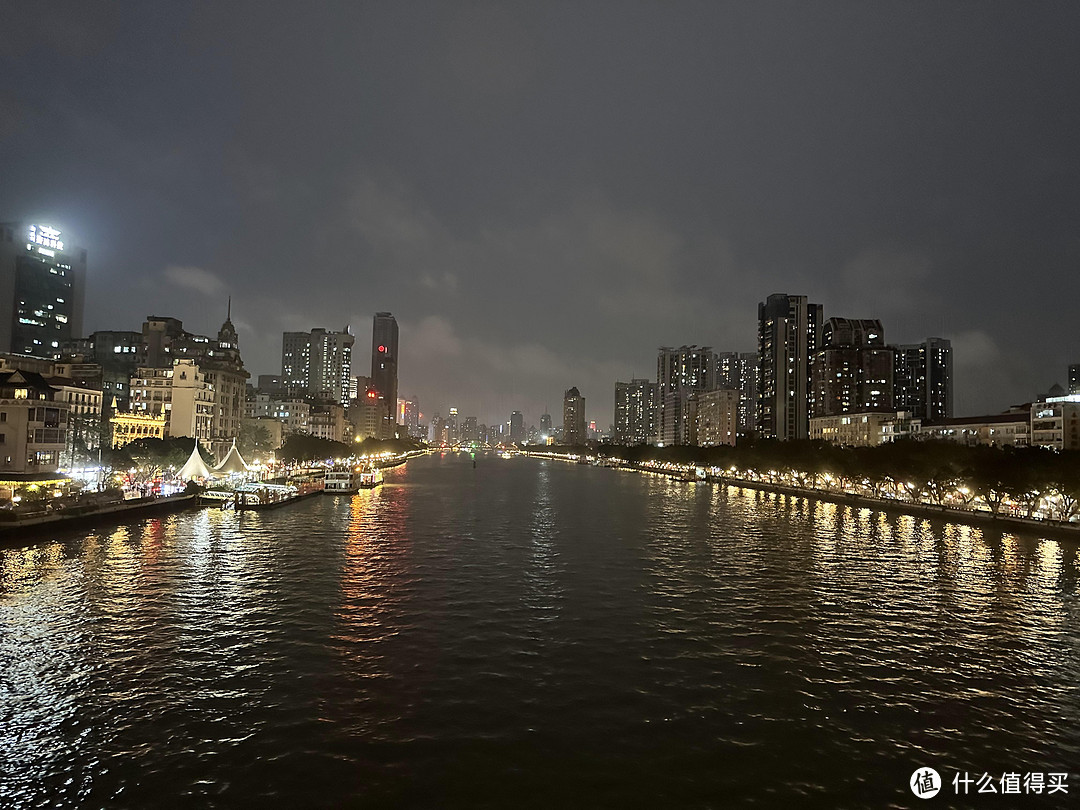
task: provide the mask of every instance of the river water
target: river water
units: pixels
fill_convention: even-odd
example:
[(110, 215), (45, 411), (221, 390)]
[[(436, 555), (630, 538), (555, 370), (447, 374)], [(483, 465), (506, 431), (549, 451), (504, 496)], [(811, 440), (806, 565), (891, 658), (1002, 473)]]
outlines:
[[(1071, 772), (1080, 755), (1080, 563), (1073, 545), (792, 498), (552, 461), (452, 455), (419, 458), (389, 472), (383, 487), (348, 498), (322, 497), (264, 514), (201, 510), (0, 550), (0, 807), (845, 807), (922, 806), (907, 786), (917, 766), (933, 767), (949, 782), (955, 773)], [(951, 783), (936, 800), (944, 806), (1016, 806), (1005, 797), (955, 796)], [(1069, 773), (1070, 795), (1021, 796), (1064, 807), (1080, 792), (1080, 776)]]

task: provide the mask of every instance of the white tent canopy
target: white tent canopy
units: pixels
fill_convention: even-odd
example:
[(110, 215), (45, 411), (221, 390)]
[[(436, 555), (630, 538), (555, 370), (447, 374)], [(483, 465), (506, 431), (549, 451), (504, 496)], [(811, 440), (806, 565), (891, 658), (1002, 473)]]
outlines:
[(191, 455), (187, 461), (178, 473), (178, 477), (184, 480), (203, 479), (209, 478), (213, 475), (200, 454), (199, 449), (198, 440), (196, 439)]
[(219, 475), (224, 475), (238, 473), (243, 473), (248, 471), (248, 466), (239, 453), (234, 439), (231, 449), (223, 461), (216, 467), (214, 472)]

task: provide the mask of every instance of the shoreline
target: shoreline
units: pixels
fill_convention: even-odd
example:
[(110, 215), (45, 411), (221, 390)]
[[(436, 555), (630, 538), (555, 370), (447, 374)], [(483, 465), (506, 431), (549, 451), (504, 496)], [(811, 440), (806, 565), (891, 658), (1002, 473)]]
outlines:
[(142, 516), (179, 511), (188, 508), (195, 508), (199, 505), (195, 493), (153, 498), (141, 498), (102, 506), (76, 514), (66, 514), (62, 512), (52, 512), (16, 520), (0, 522), (0, 544), (7, 546), (16, 545), (22, 540), (41, 539), (40, 535), (52, 531), (64, 531), (94, 528), (99, 525), (107, 525), (121, 522), (130, 516), (137, 519)]
[[(959, 509), (950, 506), (876, 498), (868, 496), (743, 479), (730, 476), (692, 475), (683, 470), (654, 469), (637, 463), (602, 463), (598, 465), (617, 470), (656, 474), (687, 482), (716, 484), (826, 502), (858, 508), (930, 518), (982, 528), (989, 527), (1013, 533), (1080, 542), (1080, 524), (1007, 515), (995, 515), (989, 511)], [(522, 454), (530, 457), (564, 461), (568, 463), (580, 463), (560, 455), (527, 451)]]

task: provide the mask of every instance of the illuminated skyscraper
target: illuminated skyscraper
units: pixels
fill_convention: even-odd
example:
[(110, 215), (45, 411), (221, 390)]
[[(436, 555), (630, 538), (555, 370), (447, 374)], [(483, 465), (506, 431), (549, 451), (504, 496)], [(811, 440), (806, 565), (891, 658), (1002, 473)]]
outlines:
[(879, 320), (839, 318), (827, 319), (822, 327), (818, 350), (813, 357), (811, 398), (812, 417), (833, 416), (853, 412), (893, 410), (893, 369), (894, 355), (892, 347), (886, 346), (882, 326)]
[(674, 349), (666, 346), (659, 349), (657, 368), (657, 442), (664, 446), (688, 444), (689, 440), (691, 399), (695, 393), (714, 390), (716, 386), (716, 355), (710, 347), (684, 346)]
[(940, 338), (929, 338), (921, 344), (899, 345), (895, 347), (894, 384), (894, 400), (896, 409), (910, 412), (912, 416), (931, 422), (953, 417), (952, 368), (951, 341)]
[(585, 415), (585, 399), (575, 386), (565, 392), (564, 401), (563, 444), (570, 445), (581, 445), (585, 443), (587, 438)]
[(817, 347), (823, 310), (821, 305), (808, 303), (807, 296), (775, 294), (759, 305), (758, 318), (759, 367), (757, 429), (759, 437), (786, 440), (808, 438), (810, 410), (810, 360)]
[(741, 391), (737, 409), (738, 432), (743, 435), (749, 434), (755, 430), (758, 388), (759, 358), (757, 353), (719, 352), (717, 356), (717, 387), (721, 389), (733, 389)]
[(86, 250), (67, 245), (60, 231), (47, 225), (12, 222), (0, 224), (0, 352), (45, 357), (59, 356), (62, 343), (81, 337), (85, 290)]
[(638, 379), (634, 378), (629, 383), (617, 381), (615, 391), (615, 417), (613, 441), (617, 444), (632, 446), (655, 443), (657, 439), (657, 383), (647, 379)]
[(329, 400), (342, 404), (347, 404), (355, 384), (351, 373), (351, 354), (355, 339), (346, 327), (342, 332), (335, 332), (319, 328), (308, 332), (283, 332), (282, 365), (282, 383), (291, 394)]
[(393, 315), (388, 312), (378, 312), (374, 317), (373, 325), (371, 359), (371, 376), (374, 386), (389, 405), (386, 414), (386, 436), (391, 439), (395, 434), (394, 427), (397, 421), (396, 406), (398, 395), (398, 342), (399, 334), (398, 325)]

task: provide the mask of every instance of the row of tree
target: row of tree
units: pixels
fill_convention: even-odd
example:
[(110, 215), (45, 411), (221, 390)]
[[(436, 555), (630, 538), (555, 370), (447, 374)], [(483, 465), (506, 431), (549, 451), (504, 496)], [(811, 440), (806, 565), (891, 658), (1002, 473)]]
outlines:
[(938, 504), (959, 500), (969, 503), (977, 499), (996, 515), (1007, 502), (1015, 503), (1029, 517), (1041, 506), (1058, 519), (1069, 520), (1080, 515), (1080, 451), (1057, 452), (1041, 448), (966, 446), (944, 441), (900, 441), (873, 447), (847, 448), (816, 441), (764, 441), (709, 448), (680, 446), (662, 448), (646, 445), (630, 448), (605, 444), (597, 450), (599, 456), (637, 462), (650, 461), (700, 465), (736, 471), (732, 475), (749, 472), (775, 482), (794, 481), (802, 485), (822, 489), (858, 490), (877, 497), (887, 496)]
[[(290, 463), (366, 455), (370, 456), (386, 452), (401, 453), (416, 449), (421, 445), (412, 441), (367, 439), (363, 442), (350, 445), (305, 434), (294, 434), (288, 437), (282, 447), (273, 450), (268, 432), (261, 426), (255, 425), (250, 428), (245, 426), (236, 444), (240, 454), (249, 462), (258, 457), (264, 458), (272, 452), (279, 462)], [(167, 470), (180, 468), (189, 459), (195, 439), (184, 437), (165, 439), (146, 438), (133, 441), (123, 447), (103, 452), (103, 463), (117, 470), (138, 469), (140, 477), (151, 479)]]

